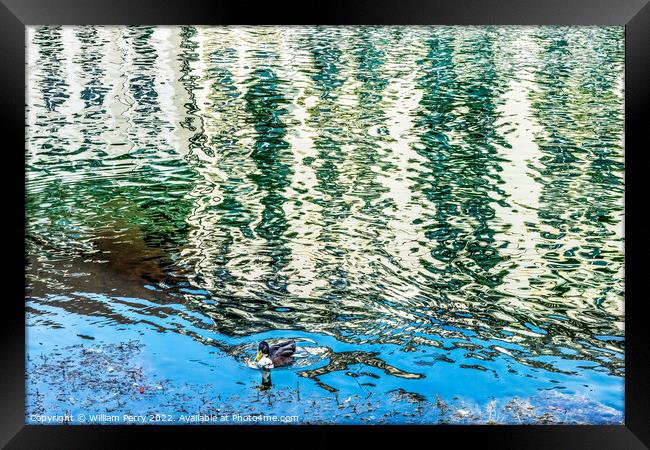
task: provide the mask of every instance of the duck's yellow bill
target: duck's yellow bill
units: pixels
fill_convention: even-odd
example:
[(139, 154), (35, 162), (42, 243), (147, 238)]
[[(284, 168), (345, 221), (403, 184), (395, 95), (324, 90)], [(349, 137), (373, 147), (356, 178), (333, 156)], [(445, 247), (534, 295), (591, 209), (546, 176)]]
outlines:
[(257, 351), (259, 352), (257, 353), (255, 361), (257, 362), (261, 359), (263, 355), (261, 351)]

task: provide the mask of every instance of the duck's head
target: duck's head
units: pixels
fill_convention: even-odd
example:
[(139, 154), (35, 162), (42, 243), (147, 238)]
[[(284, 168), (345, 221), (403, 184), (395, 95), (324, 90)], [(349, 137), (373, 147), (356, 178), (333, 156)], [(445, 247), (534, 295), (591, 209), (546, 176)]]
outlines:
[(261, 341), (258, 346), (258, 352), (256, 356), (256, 362), (260, 362), (259, 361), (264, 355), (269, 356), (270, 349), (268, 343), (265, 341)]

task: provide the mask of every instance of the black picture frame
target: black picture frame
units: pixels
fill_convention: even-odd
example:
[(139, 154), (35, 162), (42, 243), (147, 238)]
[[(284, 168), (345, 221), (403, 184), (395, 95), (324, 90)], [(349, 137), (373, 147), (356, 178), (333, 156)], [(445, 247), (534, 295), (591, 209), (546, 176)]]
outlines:
[(10, 448), (110, 448), (128, 446), (138, 437), (145, 438), (147, 447), (168, 446), (176, 442), (187, 444), (209, 438), (212, 445), (225, 445), (224, 435), (249, 441), (252, 430), (249, 426), (159, 426), (152, 434), (152, 426), (25, 426), (25, 316), (24, 299), (25, 249), (18, 236), (24, 236), (24, 171), (19, 168), (24, 163), (25, 77), (25, 29), (26, 25), (133, 24), (280, 24), (377, 24), (412, 25), (441, 24), (542, 25), (626, 25), (625, 115), (626, 251), (625, 300), (626, 338), (625, 426), (370, 426), (272, 427), (254, 427), (256, 432), (265, 433), (270, 442), (342, 445), (355, 433), (378, 439), (387, 433), (403, 435), (407, 445), (414, 445), (419, 437), (432, 445), (441, 437), (450, 438), (451, 445), (470, 444), (507, 449), (577, 448), (600, 449), (640, 449), (650, 447), (650, 411), (649, 328), (645, 323), (643, 285), (645, 248), (644, 237), (643, 161), (650, 74), (650, 0), (449, 0), (439, 1), (405, 0), (363, 0), (319, 2), (272, 2), (256, 4), (240, 1), (175, 0), (164, 2), (152, 0), (115, 0), (106, 2), (83, 0), (0, 0), (0, 55), (2, 59), (1, 78), (0, 119), (5, 126), (2, 142), (3, 156), (9, 159), (2, 177), (4, 204), (12, 203), (5, 220), (5, 291), (3, 297), (0, 353), (2, 357), (0, 443)]

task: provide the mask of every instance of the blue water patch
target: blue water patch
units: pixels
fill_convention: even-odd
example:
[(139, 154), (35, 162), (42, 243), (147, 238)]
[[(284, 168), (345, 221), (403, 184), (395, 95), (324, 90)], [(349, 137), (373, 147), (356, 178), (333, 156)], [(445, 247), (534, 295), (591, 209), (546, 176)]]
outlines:
[(603, 335), (595, 335), (594, 337), (597, 339), (604, 341), (623, 341), (626, 339), (625, 338), (621, 336)]
[(529, 329), (539, 334), (547, 334), (547, 332), (541, 328), (538, 327), (528, 322), (525, 322), (524, 325)]
[[(324, 349), (323, 353), (308, 365), (273, 371), (273, 381), (278, 388), (300, 384), (303, 394), (325, 395), (323, 388), (337, 390), (339, 397), (370, 394), (385, 395), (391, 391), (404, 390), (421, 396), (429, 402), (439, 397), (449, 399), (457, 397), (482, 405), (490, 401), (498, 388), (499, 398), (515, 397), (531, 397), (541, 390), (562, 388), (569, 394), (585, 394), (609, 407), (621, 410), (623, 383), (613, 384), (607, 373), (593, 372), (580, 360), (572, 361), (550, 356), (528, 359), (552, 364), (563, 372), (546, 376), (503, 355), (489, 359), (477, 359), (461, 347), (454, 348), (456, 339), (444, 340), (447, 352), (420, 347), (420, 351), (404, 352), (401, 346), (368, 343), (361, 354), (357, 345), (340, 341), (330, 336), (295, 330), (275, 330), (247, 336), (226, 336), (215, 333), (178, 318), (177, 322), (185, 332), (179, 335), (174, 327), (157, 328), (166, 324), (150, 318), (138, 324), (125, 326), (119, 335), (90, 317), (68, 314), (60, 317), (62, 328), (53, 330), (43, 326), (31, 326), (28, 335), (28, 352), (32, 358), (51, 353), (73, 343), (88, 345), (88, 341), (82, 338), (71, 338), (71, 334), (93, 337), (97, 345), (104, 343), (118, 343), (131, 339), (145, 342), (140, 359), (142, 366), (152, 374), (163, 375), (173, 383), (218, 384), (222, 395), (242, 394), (243, 386), (253, 384), (250, 393), (254, 392), (260, 373), (245, 366), (244, 358), (253, 358), (260, 340), (297, 339), (299, 348)], [(347, 352), (357, 355), (358, 360), (336, 370), (328, 370), (322, 375), (305, 378), (304, 374), (328, 367)], [(504, 347), (521, 348), (515, 345), (494, 341)], [(131, 299), (143, 305), (151, 305), (147, 300)], [(57, 313), (57, 307), (48, 307), (52, 313)], [(516, 367), (516, 373), (509, 372), (509, 367)], [(449, 364), (445, 359), (451, 359), (455, 364)], [(571, 376), (579, 371), (580, 377)], [(528, 374), (538, 381), (532, 382)], [(148, 330), (159, 332), (153, 335)]]

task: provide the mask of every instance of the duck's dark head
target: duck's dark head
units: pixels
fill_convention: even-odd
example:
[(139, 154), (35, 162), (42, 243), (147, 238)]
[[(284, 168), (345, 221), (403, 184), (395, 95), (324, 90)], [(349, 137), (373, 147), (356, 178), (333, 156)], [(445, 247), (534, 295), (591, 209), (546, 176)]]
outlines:
[(259, 361), (264, 355), (269, 356), (270, 349), (268, 343), (265, 341), (261, 341), (258, 346), (258, 352), (256, 356), (256, 361)]

